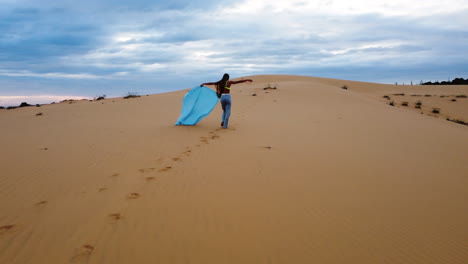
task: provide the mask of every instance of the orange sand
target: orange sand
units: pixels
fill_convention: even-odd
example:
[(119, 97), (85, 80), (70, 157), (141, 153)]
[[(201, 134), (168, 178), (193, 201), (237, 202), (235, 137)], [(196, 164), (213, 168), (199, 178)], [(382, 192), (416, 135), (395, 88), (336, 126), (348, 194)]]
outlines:
[[(173, 125), (179, 116), (182, 99), (186, 91), (146, 96), (132, 99), (112, 98), (100, 101), (82, 101), (0, 111), (0, 263), (266, 263), (422, 263), (468, 263), (468, 127), (444, 120), (448, 117), (468, 121), (468, 98), (439, 97), (468, 94), (468, 86), (398, 86), (309, 77), (308, 76), (250, 76), (255, 82), (233, 86), (233, 106), (229, 130), (220, 129), (220, 107), (195, 127), (178, 127)], [(430, 116), (433, 107), (441, 108), (439, 118)], [(396, 106), (389, 106), (383, 95), (390, 95)], [(415, 109), (413, 103), (422, 100), (422, 109)], [(431, 97), (416, 97), (411, 94), (431, 94)], [(268, 83), (278, 89), (264, 90)], [(409, 101), (409, 107), (400, 106), (403, 101)]]

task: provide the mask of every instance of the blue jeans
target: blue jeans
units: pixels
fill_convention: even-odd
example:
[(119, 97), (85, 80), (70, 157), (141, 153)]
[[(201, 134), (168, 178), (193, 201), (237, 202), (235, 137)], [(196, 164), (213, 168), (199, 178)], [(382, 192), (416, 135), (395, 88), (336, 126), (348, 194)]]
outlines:
[(222, 94), (220, 99), (222, 108), (223, 110), (222, 118), (223, 128), (228, 128), (228, 124), (231, 110), (231, 95), (229, 94)]

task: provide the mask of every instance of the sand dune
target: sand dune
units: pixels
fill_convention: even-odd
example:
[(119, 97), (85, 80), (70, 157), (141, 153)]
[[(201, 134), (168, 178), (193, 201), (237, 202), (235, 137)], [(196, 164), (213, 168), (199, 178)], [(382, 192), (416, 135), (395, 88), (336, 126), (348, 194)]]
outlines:
[[(0, 179), (0, 263), (451, 263), (468, 263), (468, 127), (444, 120), (448, 117), (468, 121), (468, 99), (455, 95), (468, 95), (468, 86), (425, 87), (375, 84), (313, 77), (272, 75), (248, 77), (255, 81), (233, 87), (233, 110), (229, 129), (219, 129), (221, 110), (218, 106), (213, 113), (195, 127), (178, 127), (173, 125), (177, 119), (185, 91), (146, 96), (131, 99), (113, 98), (100, 101), (83, 101), (0, 111), (1, 132)], [(422, 109), (413, 107), (416, 100), (422, 100)], [(440, 114), (431, 113), (434, 107), (440, 108)], [(268, 84), (278, 88), (264, 90)], [(408, 100), (407, 108), (400, 104)], [(387, 105), (393, 99), (395, 106)]]

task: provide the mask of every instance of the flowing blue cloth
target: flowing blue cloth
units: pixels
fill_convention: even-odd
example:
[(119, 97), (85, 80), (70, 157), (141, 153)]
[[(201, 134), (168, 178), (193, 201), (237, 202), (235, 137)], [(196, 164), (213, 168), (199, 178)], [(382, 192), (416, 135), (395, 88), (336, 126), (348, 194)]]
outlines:
[(195, 125), (210, 113), (214, 108), (219, 100), (216, 94), (216, 92), (209, 88), (202, 86), (197, 86), (188, 91), (188, 92), (184, 97), (182, 107), (181, 115), (177, 121), (176, 125)]

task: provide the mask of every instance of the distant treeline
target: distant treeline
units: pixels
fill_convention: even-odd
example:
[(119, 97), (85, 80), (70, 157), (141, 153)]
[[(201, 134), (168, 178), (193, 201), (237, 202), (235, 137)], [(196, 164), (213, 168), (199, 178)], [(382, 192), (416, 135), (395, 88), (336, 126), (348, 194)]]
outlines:
[(432, 82), (423, 82), (421, 81), (420, 85), (468, 85), (468, 79), (458, 78), (456, 78), (451, 81), (446, 81), (438, 82), (440, 81)]

